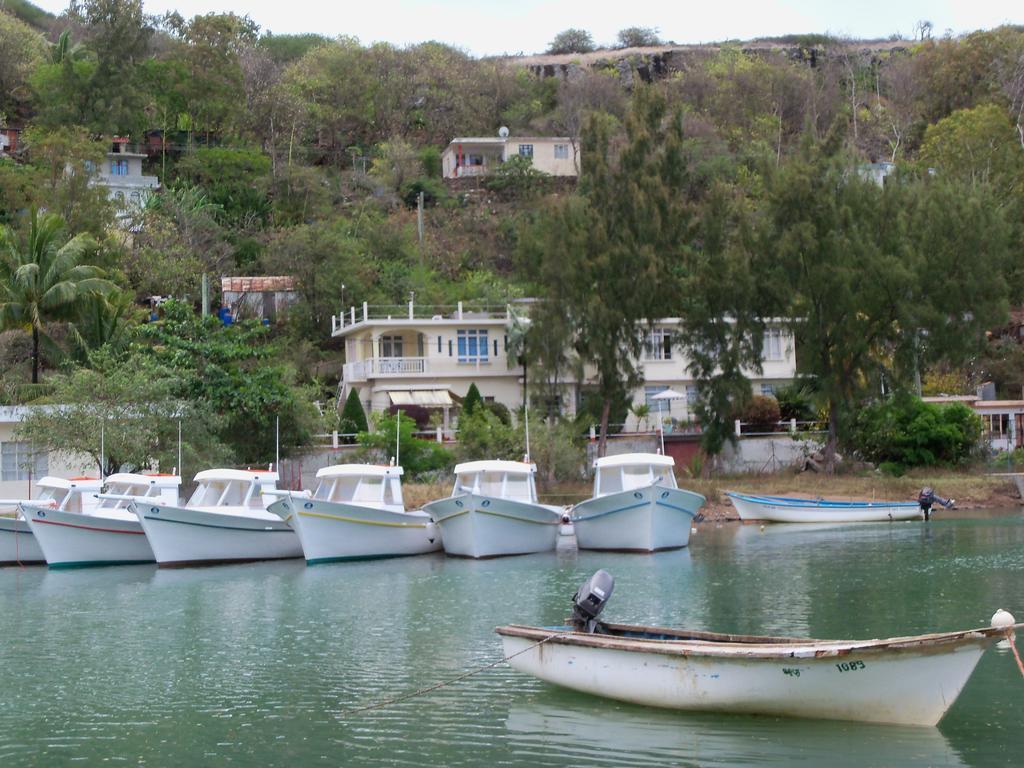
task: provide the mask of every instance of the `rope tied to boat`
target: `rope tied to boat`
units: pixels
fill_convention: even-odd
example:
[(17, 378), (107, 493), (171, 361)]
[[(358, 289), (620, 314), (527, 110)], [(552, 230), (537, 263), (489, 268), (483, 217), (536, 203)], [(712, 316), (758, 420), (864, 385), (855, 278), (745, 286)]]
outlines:
[(457, 676), (418, 690), (363, 706), (344, 710), (338, 715), (338, 719), (345, 719), (353, 715), (382, 708), (427, 694), (459, 682), (505, 663), (513, 658), (530, 651), (550, 641), (567, 635), (567, 632), (559, 632), (547, 636), (529, 646), (488, 664), (474, 668)]
[(1015, 644), (1015, 633), (1010, 629), (1006, 634), (1008, 642), (1022, 676), (1024, 676), (1024, 664), (1022, 661)]

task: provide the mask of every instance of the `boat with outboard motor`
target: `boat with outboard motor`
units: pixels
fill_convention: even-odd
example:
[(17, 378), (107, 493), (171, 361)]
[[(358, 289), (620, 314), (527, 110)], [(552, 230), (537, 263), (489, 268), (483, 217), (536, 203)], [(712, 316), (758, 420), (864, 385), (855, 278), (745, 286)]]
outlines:
[(475, 558), (484, 558), (555, 550), (564, 512), (563, 508), (538, 503), (535, 483), (536, 465), (531, 463), (498, 460), (464, 462), (455, 467), (455, 481), (452, 496), (425, 504), (424, 509), (441, 529), (442, 543), (447, 554)]
[(440, 532), (428, 514), (419, 510), (406, 511), (402, 494), (401, 478), (404, 470), (400, 467), (360, 464), (343, 464), (322, 468), (317, 472), (318, 486), (312, 494), (278, 491), (273, 494), (283, 497), (269, 506), (268, 511), (276, 514), (291, 525), (298, 535), (307, 564), (416, 555), (441, 550)]
[(936, 725), (955, 701), (986, 649), (996, 640), (1009, 637), (1020, 627), (1009, 613), (999, 610), (988, 627), (940, 633), (867, 640), (835, 640), (743, 635), (604, 623), (597, 619), (614, 589), (614, 580), (606, 571), (598, 571), (576, 592), (571, 623), (558, 627), (502, 626), (495, 631), (501, 636), (506, 657), (514, 668), (545, 681), (582, 692), (643, 705), (685, 710), (759, 714), (911, 725)]
[(194, 479), (198, 486), (184, 506), (153, 500), (132, 500), (129, 507), (141, 523), (159, 567), (204, 565), (302, 557), (302, 549), (294, 530), (277, 515), (267, 511), (266, 507), (277, 499), (264, 493), (276, 490), (278, 475), (275, 471), (213, 469), (199, 472)]
[(773, 496), (763, 496), (727, 491), (725, 495), (729, 498), (743, 522), (811, 523), (890, 522), (923, 519), (923, 513), (919, 502), (865, 501), (852, 501)]
[(593, 497), (574, 506), (570, 514), (579, 549), (649, 552), (684, 547), (688, 545), (692, 522), (706, 500), (702, 495), (678, 488), (674, 472), (674, 459), (669, 456), (647, 453), (634, 453), (601, 457), (594, 462), (595, 475)]
[(130, 501), (137, 499), (143, 501), (158, 500), (169, 503), (177, 503), (181, 477), (171, 474), (114, 473), (101, 482), (105, 493), (97, 493), (99, 481), (79, 482), (72, 491), (81, 495), (80, 503), (71, 508), (66, 504), (56, 509), (32, 504), (22, 504), (23, 511), (49, 566), (53, 568), (64, 568), (149, 563), (154, 561), (154, 556), (138, 518), (129, 510)]

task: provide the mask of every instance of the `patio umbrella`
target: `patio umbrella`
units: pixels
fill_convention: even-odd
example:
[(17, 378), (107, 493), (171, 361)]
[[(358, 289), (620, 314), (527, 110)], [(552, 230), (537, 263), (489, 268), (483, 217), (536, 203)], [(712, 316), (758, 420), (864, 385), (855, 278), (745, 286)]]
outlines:
[(665, 389), (649, 399), (658, 401), (659, 407), (659, 429), (661, 444), (661, 451), (664, 456), (665, 452), (663, 416), (662, 404), (666, 401), (670, 401), (678, 399), (684, 399), (688, 396), (670, 388)]

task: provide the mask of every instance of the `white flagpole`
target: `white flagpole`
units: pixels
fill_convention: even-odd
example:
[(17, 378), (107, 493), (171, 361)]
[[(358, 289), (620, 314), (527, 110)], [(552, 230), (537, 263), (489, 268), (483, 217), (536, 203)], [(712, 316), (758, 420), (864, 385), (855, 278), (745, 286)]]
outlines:
[(400, 409), (396, 411), (396, 444), (395, 465), (400, 467), (400, 433), (401, 411)]

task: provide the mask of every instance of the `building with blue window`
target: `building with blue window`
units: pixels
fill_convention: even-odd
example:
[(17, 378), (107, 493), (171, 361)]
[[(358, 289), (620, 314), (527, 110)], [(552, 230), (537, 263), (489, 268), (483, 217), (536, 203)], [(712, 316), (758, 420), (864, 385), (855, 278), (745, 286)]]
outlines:
[[(532, 300), (524, 299), (514, 305), (489, 306), (464, 302), (451, 306), (419, 305), (412, 301), (397, 306), (357, 305), (332, 318), (332, 337), (344, 340), (346, 360), (339, 389), (339, 403), (356, 389), (367, 411), (385, 411), (394, 406), (414, 405), (441, 410), (447, 425), (450, 410), (474, 382), (485, 399), (494, 400), (514, 411), (523, 401), (523, 369), (509, 349), (509, 339), (515, 317), (527, 314)], [(630, 414), (626, 427), (649, 429), (662, 422), (669, 429), (693, 420), (699, 391), (677, 339), (678, 317), (656, 321), (648, 331), (640, 364), (646, 382), (633, 393), (633, 406), (648, 404), (649, 411), (645, 420)], [(754, 394), (773, 394), (776, 388), (795, 379), (796, 361), (792, 338), (782, 323), (769, 324), (765, 332), (761, 370), (748, 372)], [(573, 415), (586, 388), (596, 380), (596, 371), (584, 370), (580, 380), (567, 376), (557, 402), (545, 406)], [(670, 388), (680, 395), (669, 400), (655, 400), (653, 396)], [(536, 395), (540, 392), (533, 381), (530, 391)], [(532, 407), (539, 407), (535, 397), (531, 397)]]
[(151, 194), (160, 188), (159, 179), (155, 176), (144, 175), (142, 165), (146, 155), (133, 150), (126, 137), (115, 138), (103, 164), (95, 170), (94, 183), (104, 186), (108, 189), (108, 197), (115, 202), (120, 216), (124, 217), (141, 208)]

